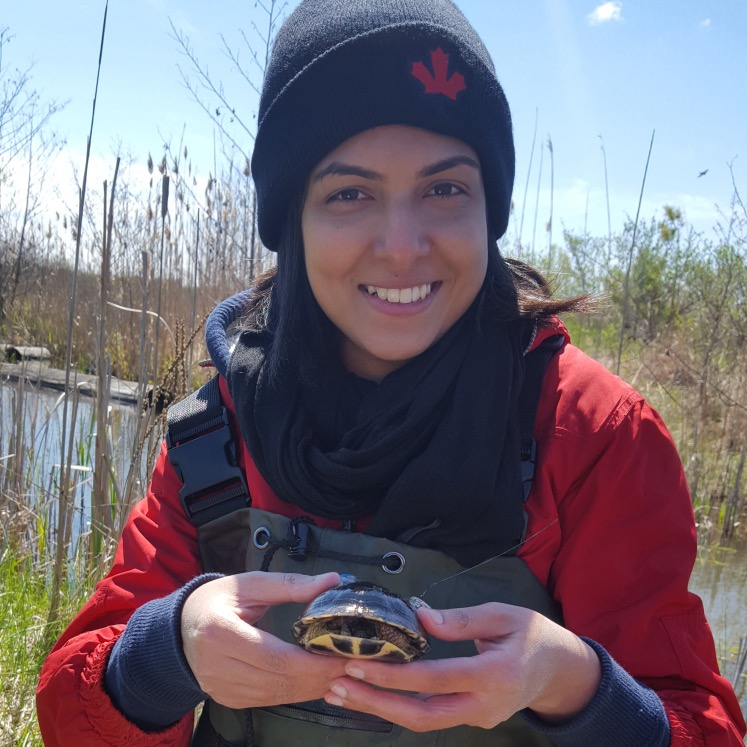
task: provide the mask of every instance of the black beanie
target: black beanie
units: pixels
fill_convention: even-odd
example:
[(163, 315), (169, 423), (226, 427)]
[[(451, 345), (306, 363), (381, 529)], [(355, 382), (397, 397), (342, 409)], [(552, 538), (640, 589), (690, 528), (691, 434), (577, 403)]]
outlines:
[(304, 189), (309, 173), (323, 157), (353, 135), (374, 127), (395, 124), (414, 126), (463, 140), (475, 150), (480, 160), (487, 199), (489, 230), (498, 238), (507, 228), (514, 177), (515, 159), (510, 111), (487, 49), (465, 17), (450, 0), (303, 0), (278, 31), (266, 73), (259, 108), (259, 124), (252, 160), (252, 171), (257, 194), (258, 227), (261, 240), (268, 249), (277, 250), (279, 235), (289, 204)]

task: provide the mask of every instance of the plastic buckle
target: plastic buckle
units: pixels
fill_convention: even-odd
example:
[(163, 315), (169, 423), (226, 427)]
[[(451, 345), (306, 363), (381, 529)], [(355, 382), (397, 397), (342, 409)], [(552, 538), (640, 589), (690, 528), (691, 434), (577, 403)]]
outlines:
[[(232, 434), (228, 425), (227, 413), (223, 407), (223, 425), (215, 429), (200, 434), (169, 449), (169, 459), (183, 485), (179, 493), (183, 505), (188, 516), (192, 517), (199, 509), (193, 506), (195, 499), (206, 495), (224, 493), (231, 498), (244, 497), (248, 506), (249, 494), (242, 470), (236, 465)], [(208, 502), (212, 505), (220, 501), (219, 495), (215, 495), (216, 500)]]
[(307, 556), (309, 547), (309, 525), (306, 523), (294, 523), (289, 528), (291, 531), (291, 539), (294, 543), (288, 552), (289, 557), (299, 561), (305, 560)]

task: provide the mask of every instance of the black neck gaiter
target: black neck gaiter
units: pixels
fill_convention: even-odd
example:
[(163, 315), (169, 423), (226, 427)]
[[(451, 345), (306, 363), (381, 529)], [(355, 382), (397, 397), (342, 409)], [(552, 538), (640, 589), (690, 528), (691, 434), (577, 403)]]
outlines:
[(291, 361), (282, 363), (279, 373), (270, 377), (265, 364), (270, 335), (258, 332), (244, 332), (229, 363), (228, 381), (243, 436), (259, 471), (278, 496), (311, 514), (341, 520), (372, 516), (367, 533), (444, 551), (466, 567), (503, 553), (513, 554), (525, 528), (519, 468), (520, 439), (517, 418), (517, 402), (523, 377), (524, 322), (493, 324), (478, 320), (476, 303), (435, 345), (376, 384), (344, 371), (338, 362), (325, 367), (313, 384), (306, 385)]

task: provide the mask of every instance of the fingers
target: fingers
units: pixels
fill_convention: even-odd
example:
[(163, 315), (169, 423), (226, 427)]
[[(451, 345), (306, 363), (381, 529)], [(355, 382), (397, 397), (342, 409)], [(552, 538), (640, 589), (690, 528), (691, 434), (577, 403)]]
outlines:
[(459, 698), (432, 698), (427, 701), (365, 686), (361, 683), (345, 678), (334, 682), (325, 698), (328, 703), (375, 715), (398, 724), (413, 731), (420, 732), (436, 729), (445, 728), (444, 724), (452, 725), (454, 720), (460, 721), (461, 717), (457, 714), (459, 707)]
[(247, 602), (251, 605), (271, 605), (292, 602), (302, 603), (310, 601), (323, 592), (339, 584), (340, 578), (338, 573), (329, 573), (313, 576), (289, 573), (247, 572), (230, 577), (230, 581), (234, 584), (239, 602)]
[(565, 720), (581, 710), (593, 696), (600, 679), (599, 657), (591, 656), (573, 634), (543, 616), (525, 609), (491, 603), (477, 607), (449, 610), (417, 610), (420, 620), (432, 636), (448, 640), (474, 640), (478, 651), (475, 656), (420, 661), (401, 666), (369, 661), (351, 661), (346, 664), (347, 677), (333, 682), (325, 698), (328, 702), (374, 714), (416, 731), (450, 727), (462, 723), (489, 729), (523, 708), (531, 708), (547, 719)]
[(338, 574), (332, 573), (313, 577), (295, 574), (246, 573), (210, 581), (195, 589), (185, 600), (181, 620), (182, 644), (186, 659), (201, 688), (217, 701), (236, 707), (273, 704), (320, 698), (326, 691), (331, 679), (344, 673), (344, 661), (316, 656), (253, 626), (270, 605), (288, 602), (306, 602), (340, 582)]
[(526, 625), (530, 616), (534, 614), (529, 610), (511, 605), (493, 602), (472, 607), (438, 610), (427, 608), (417, 609), (418, 617), (428, 633), (438, 638), (449, 641), (492, 639), (496, 640), (512, 634)]
[(475, 640), (481, 655), (414, 662), (404, 665), (396, 665), (373, 661), (355, 660), (347, 662), (346, 672), (351, 677), (381, 688), (419, 693), (446, 694), (477, 692), (484, 687), (486, 667), (491, 666), (501, 672), (506, 682), (513, 682), (517, 675), (512, 657), (500, 657), (500, 648), (508, 648), (513, 634), (527, 624), (525, 618), (533, 613), (524, 609), (497, 603), (489, 603), (480, 606), (445, 610), (419, 609), (417, 615), (429, 634), (447, 641)]
[(290, 602), (305, 603), (339, 583), (339, 574), (331, 573), (315, 576), (306, 576), (299, 574), (283, 574), (250, 572), (213, 580), (196, 588), (187, 598), (182, 609), (181, 630), (186, 654), (194, 641), (199, 640), (213, 644), (237, 639), (249, 646), (259, 641), (261, 649), (265, 644), (259, 631), (251, 626), (262, 617), (269, 606)]
[(216, 701), (228, 706), (237, 708), (256, 707), (318, 699), (328, 691), (330, 681), (344, 673), (344, 660), (311, 654), (296, 646), (284, 642), (262, 631), (257, 631), (256, 640), (249, 649), (240, 650), (240, 657), (214, 652), (207, 669), (203, 669), (200, 684), (204, 691)]
[(490, 728), (510, 716), (510, 712), (490, 712), (485, 708), (481, 698), (473, 693), (454, 693), (446, 695), (410, 695), (378, 689), (349, 678), (342, 678), (333, 682), (325, 698), (328, 703), (378, 716), (415, 732), (423, 732), (450, 728), (458, 725), (467, 724), (484, 728)]
[(377, 687), (414, 693), (441, 694), (450, 694), (460, 692), (471, 692), (480, 686), (480, 666), (484, 661), (478, 662), (478, 657), (473, 656), (429, 661), (413, 662), (405, 665), (359, 660), (351, 660), (346, 663), (345, 672), (350, 677)]
[[(446, 659), (418, 661), (403, 665), (357, 660), (348, 661), (345, 668), (347, 677), (333, 682), (325, 698), (329, 703), (376, 715), (415, 731), (425, 731), (450, 728), (462, 724), (491, 728), (508, 718), (523, 706), (521, 658), (511, 655), (505, 656), (502, 642), (476, 655)], [(454, 615), (444, 614), (443, 622), (430, 624), (431, 632), (437, 630), (456, 640), (482, 634), (484, 623), (479, 619), (487, 613), (490, 618), (490, 610), (481, 610), (476, 616), (459, 609)], [(505, 629), (510, 629), (499, 609), (492, 621), (503, 621)], [(438, 613), (430, 619), (438, 620)]]

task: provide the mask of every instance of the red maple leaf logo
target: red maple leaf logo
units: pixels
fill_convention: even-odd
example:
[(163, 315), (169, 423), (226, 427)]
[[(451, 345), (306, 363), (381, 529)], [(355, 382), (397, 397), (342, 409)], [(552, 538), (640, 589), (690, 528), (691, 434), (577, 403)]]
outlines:
[(449, 55), (439, 48), (431, 52), (432, 73), (421, 61), (413, 62), (411, 74), (425, 86), (425, 93), (442, 94), (453, 100), (457, 99), (457, 94), (467, 88), (463, 75), (457, 72), (448, 77), (448, 69)]

